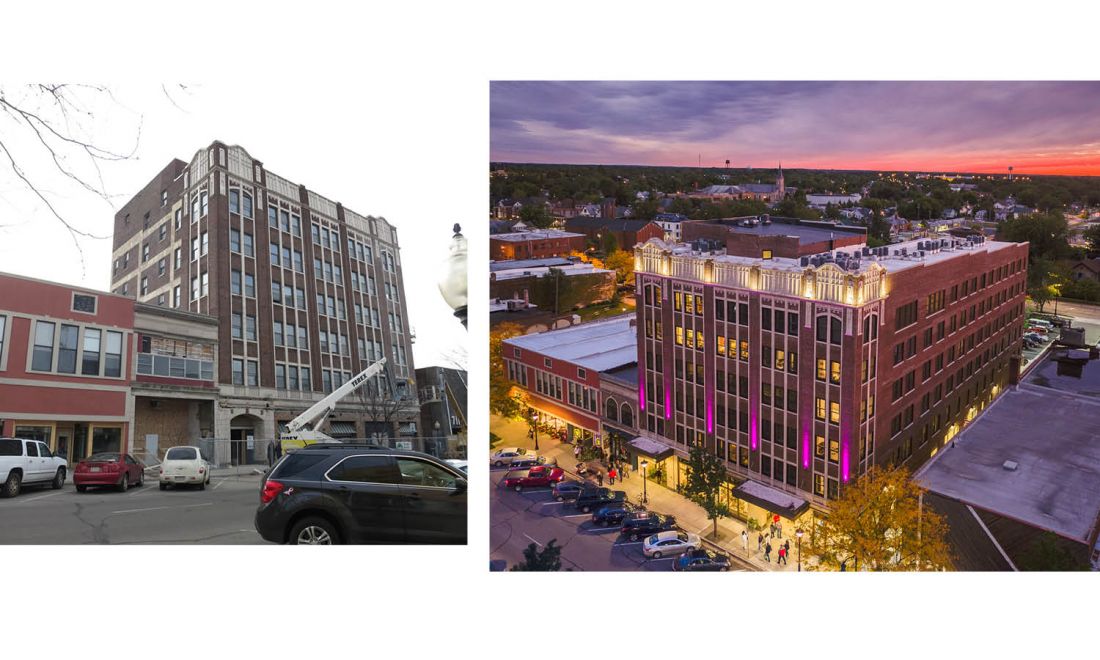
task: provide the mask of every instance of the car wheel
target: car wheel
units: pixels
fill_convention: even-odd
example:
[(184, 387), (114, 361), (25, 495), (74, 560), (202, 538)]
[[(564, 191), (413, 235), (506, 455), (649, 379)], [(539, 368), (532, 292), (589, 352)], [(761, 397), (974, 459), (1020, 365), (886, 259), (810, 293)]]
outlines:
[(63, 487), (65, 480), (65, 469), (59, 467), (51, 484), (52, 489), (60, 489)]
[(729, 570), (728, 567), (724, 566), (719, 569), (720, 572), (726, 572)]
[(582, 513), (586, 513), (590, 512), (591, 508), (592, 507), (586, 506), (585, 506), (581, 508)]
[(159, 484), (159, 488), (162, 492), (163, 491), (167, 490), (168, 485), (163, 482)]
[(322, 518), (310, 517), (300, 521), (293, 527), (289, 536), (289, 542), (294, 545), (313, 544), (331, 545), (340, 543), (336, 528), (328, 521)]
[(661, 559), (663, 555), (662, 552), (658, 551), (653, 553), (653, 558), (656, 559)]
[(205, 490), (207, 482), (207, 481), (204, 480), (198, 484), (198, 489), (201, 490)]
[(15, 472), (11, 472), (3, 485), (2, 494), (5, 497), (12, 498), (19, 494), (21, 487), (21, 476)]
[(638, 534), (633, 534), (631, 535), (630, 536), (630, 540), (633, 541), (638, 541), (640, 537)]
[(84, 485), (76, 485), (76, 490), (79, 492), (86, 492), (88, 486)]
[(137, 487), (143, 487), (144, 483), (144, 471), (140, 471), (139, 473), (138, 480), (136, 484)]
[(559, 502), (564, 502), (564, 497), (562, 496), (558, 496), (554, 499)]
[(495, 462), (495, 466), (498, 467), (498, 468), (503, 466), (504, 465), (503, 461), (499, 461), (499, 460)]
[(124, 473), (120, 482), (116, 487), (119, 491), (124, 492), (128, 491), (129, 483), (129, 478), (128, 473)]

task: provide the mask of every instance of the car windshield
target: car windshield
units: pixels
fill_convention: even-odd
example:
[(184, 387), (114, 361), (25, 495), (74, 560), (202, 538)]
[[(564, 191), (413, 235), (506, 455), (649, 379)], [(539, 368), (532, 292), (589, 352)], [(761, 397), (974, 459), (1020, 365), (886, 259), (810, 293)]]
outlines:
[(176, 447), (168, 450), (165, 457), (165, 461), (172, 460), (194, 460), (198, 458), (198, 454), (197, 449), (190, 447)]
[(111, 452), (100, 452), (92, 455), (85, 460), (89, 462), (117, 462), (120, 458), (120, 454)]
[(15, 439), (0, 439), (0, 456), (22, 456), (22, 441)]

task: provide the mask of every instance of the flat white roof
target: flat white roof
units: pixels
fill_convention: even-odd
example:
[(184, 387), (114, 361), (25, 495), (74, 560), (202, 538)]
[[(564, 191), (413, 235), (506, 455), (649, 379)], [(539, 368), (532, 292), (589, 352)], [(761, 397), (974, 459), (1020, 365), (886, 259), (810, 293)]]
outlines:
[(534, 240), (544, 240), (558, 238), (583, 237), (584, 234), (569, 232), (553, 229), (540, 230), (497, 234), (490, 235), (490, 240), (499, 240), (507, 242), (524, 242)]
[[(530, 276), (544, 277), (548, 274), (551, 267), (529, 267), (505, 270), (498, 270), (493, 273), (497, 281), (512, 279)], [(606, 269), (597, 269), (590, 262), (558, 266), (551, 266), (556, 270), (560, 271), (566, 276), (573, 276), (600, 273), (609, 273), (613, 271)]]
[(588, 369), (603, 371), (616, 368), (637, 361), (637, 329), (631, 325), (635, 318), (635, 314), (626, 314), (609, 319), (576, 325), (564, 328), (507, 339), (504, 343), (554, 359), (566, 361)]
[[(1097, 430), (1100, 426), (1100, 405), (1093, 399), (1024, 382), (1017, 390), (1007, 392), (955, 438), (955, 445), (941, 448), (937, 456), (916, 474), (917, 480), (929, 490), (991, 512), (1086, 543), (1100, 512), (1100, 443), (1097, 439)], [(1017, 463), (1015, 471), (1004, 468), (1005, 461)]]

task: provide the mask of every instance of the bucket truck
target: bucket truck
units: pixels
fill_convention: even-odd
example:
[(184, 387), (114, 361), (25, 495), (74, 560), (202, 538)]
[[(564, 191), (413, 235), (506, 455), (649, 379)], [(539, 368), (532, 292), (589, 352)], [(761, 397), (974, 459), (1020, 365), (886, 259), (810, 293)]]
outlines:
[(288, 423), (286, 431), (280, 434), (279, 441), (281, 453), (295, 450), (310, 444), (323, 443), (338, 443), (339, 441), (318, 430), (334, 410), (338, 403), (356, 390), (381, 371), (387, 361), (383, 357), (346, 382), (323, 399), (319, 401)]

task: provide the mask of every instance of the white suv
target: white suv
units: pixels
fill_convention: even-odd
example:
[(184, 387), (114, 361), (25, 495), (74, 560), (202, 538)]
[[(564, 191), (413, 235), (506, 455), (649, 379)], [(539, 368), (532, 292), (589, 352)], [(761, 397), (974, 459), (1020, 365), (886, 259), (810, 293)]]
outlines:
[(50, 484), (55, 490), (63, 487), (67, 471), (67, 461), (63, 458), (53, 455), (47, 444), (39, 441), (14, 438), (0, 438), (0, 477), (4, 480), (0, 488), (0, 497), (16, 497), (20, 492), (23, 484)]
[(510, 448), (501, 448), (491, 455), (491, 462), (497, 467), (501, 467), (512, 462), (514, 458), (527, 454), (527, 450), (523, 448), (512, 447)]

